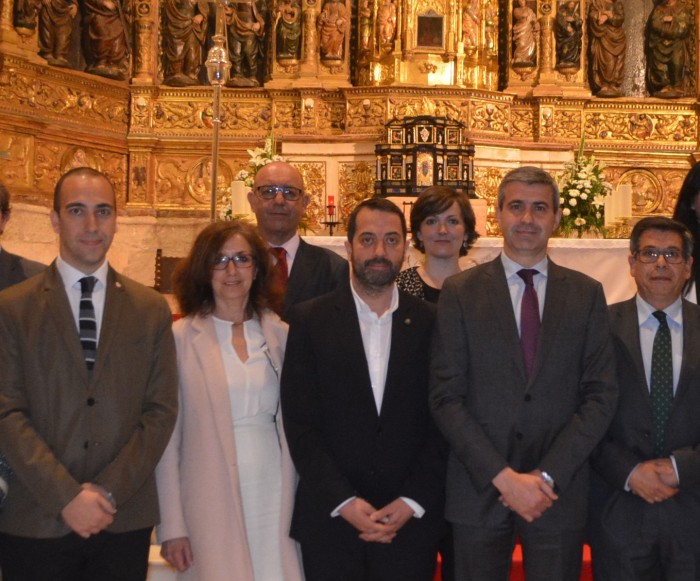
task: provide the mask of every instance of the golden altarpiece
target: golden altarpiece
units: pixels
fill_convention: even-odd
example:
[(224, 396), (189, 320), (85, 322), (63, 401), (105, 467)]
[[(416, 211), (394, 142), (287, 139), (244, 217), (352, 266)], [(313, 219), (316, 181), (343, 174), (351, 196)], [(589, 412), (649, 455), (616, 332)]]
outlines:
[[(313, 199), (308, 212), (310, 227), (321, 234), (327, 196), (332, 195), (345, 215), (360, 200), (373, 194), (376, 168), (375, 145), (385, 139), (387, 121), (424, 115), (458, 122), (475, 149), (473, 177), (477, 195), (490, 203), (489, 233), (497, 233), (492, 217), (497, 184), (507, 170), (525, 161), (559, 173), (584, 138), (586, 150), (605, 162), (613, 188), (628, 183), (633, 189), (633, 214), (670, 213), (684, 175), (700, 153), (698, 141), (698, 5), (691, 0), (591, 0), (219, 0), (233, 73), (222, 94), (217, 192), (224, 196), (236, 172), (246, 167), (251, 150), (273, 132), (283, 155), (301, 169)], [(15, 207), (47, 209), (57, 177), (69, 167), (88, 164), (106, 172), (116, 184), (120, 206), (150, 257), (163, 245), (167, 252), (181, 254), (187, 247), (168, 248), (161, 235), (168, 228), (197, 228), (208, 218), (214, 114), (204, 63), (215, 29), (216, 1), (191, 0), (0, 0), (0, 153), (0, 179), (12, 191)], [(672, 10), (686, 25), (677, 39), (685, 58), (681, 87), (654, 85), (649, 79), (666, 66), (653, 60), (645, 33), (657, 10)], [(608, 42), (616, 56), (600, 62), (598, 28), (617, 20), (622, 36)]]

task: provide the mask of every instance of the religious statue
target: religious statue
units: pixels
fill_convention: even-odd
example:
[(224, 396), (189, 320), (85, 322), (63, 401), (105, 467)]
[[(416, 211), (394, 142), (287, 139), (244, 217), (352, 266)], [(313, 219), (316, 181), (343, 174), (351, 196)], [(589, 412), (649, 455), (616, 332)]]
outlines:
[(539, 24), (537, 20), (535, 12), (528, 6), (526, 0), (516, 0), (516, 4), (513, 10), (512, 41), (513, 41), (513, 53), (511, 61), (513, 67), (524, 66), (530, 67), (536, 65), (537, 54), (536, 53), (536, 35), (539, 31)]
[(465, 50), (473, 49), (478, 47), (480, 21), (479, 12), (479, 0), (467, 0), (463, 9), (462, 16), (462, 40)]
[(561, 73), (578, 70), (581, 65), (581, 57), (583, 26), (583, 22), (580, 14), (579, 3), (573, 0), (569, 0), (559, 4), (554, 28), (556, 44), (556, 67)]
[(15, 0), (13, 12), (13, 24), (16, 29), (26, 29), (28, 34), (32, 34), (36, 27), (36, 17), (41, 4), (41, 0)]
[(276, 56), (278, 60), (295, 60), (299, 59), (301, 45), (300, 41), (301, 35), (301, 9), (298, 0), (282, 0), (278, 7), (278, 17), (276, 35)]
[(493, 56), (497, 55), (496, 29), (498, 22), (498, 16), (494, 6), (495, 0), (484, 0), (484, 46), (488, 55)]
[(81, 5), (83, 12), (82, 22), (83, 26), (83, 52), (87, 65), (86, 72), (118, 80), (125, 80), (128, 62), (129, 46), (127, 35), (128, 27), (120, 0), (82, 0)]
[(174, 86), (184, 86), (201, 84), (198, 77), (202, 65), (203, 57), (203, 49), (207, 34), (209, 6), (206, 0), (164, 0), (163, 4), (164, 18), (163, 50), (165, 74), (164, 84)]
[(396, 31), (397, 15), (396, 7), (393, 0), (383, 0), (383, 4), (379, 8), (377, 15), (377, 25), (379, 42), (379, 46), (391, 49), (394, 41)]
[(236, 0), (226, 7), (226, 20), (229, 32), (229, 45), (232, 77), (228, 84), (235, 86), (260, 86), (263, 71), (261, 65), (264, 61), (264, 51), (265, 21), (267, 14), (266, 3), (262, 0)]
[(73, 22), (78, 10), (78, 6), (74, 0), (42, 0), (39, 12), (39, 55), (47, 61), (50, 66), (69, 67), (68, 57), (71, 45)]
[(320, 39), (320, 52), (321, 60), (342, 60), (344, 55), (344, 45), (345, 35), (349, 27), (349, 17), (347, 8), (342, 0), (326, 0), (321, 13), (318, 17), (317, 26)]
[(689, 45), (692, 21), (690, 12), (686, 5), (675, 0), (660, 0), (653, 10), (649, 18), (647, 32), (647, 85), (652, 96), (664, 98), (671, 98), (686, 96), (685, 78), (689, 73), (691, 47)]
[(591, 0), (588, 18), (590, 37), (590, 53), (591, 85), (594, 92), (598, 97), (617, 97), (621, 95), (620, 88), (622, 84), (625, 60), (626, 40), (624, 28), (624, 8), (622, 0)]
[(369, 0), (361, 0), (359, 11), (360, 48), (364, 52), (369, 51), (372, 34), (372, 19), (371, 21), (372, 12)]

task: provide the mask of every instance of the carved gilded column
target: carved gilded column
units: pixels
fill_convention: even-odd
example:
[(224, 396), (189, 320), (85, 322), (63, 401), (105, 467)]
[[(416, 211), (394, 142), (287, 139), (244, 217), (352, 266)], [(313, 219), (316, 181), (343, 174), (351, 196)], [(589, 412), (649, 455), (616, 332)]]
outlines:
[(151, 0), (136, 0), (135, 5), (134, 34), (133, 50), (134, 54), (133, 73), (132, 84), (153, 84), (156, 76), (157, 67), (155, 46), (156, 42), (156, 25), (158, 14), (158, 3)]
[(318, 72), (318, 37), (316, 27), (316, 22), (319, 11), (318, 0), (303, 0), (302, 11), (303, 41), (302, 59), (300, 67), (300, 76), (308, 78), (313, 77), (315, 78)]
[(537, 85), (533, 90), (533, 95), (562, 95), (562, 90), (556, 83), (556, 79), (554, 71), (554, 18), (552, 12), (552, 2), (546, 1), (540, 5), (540, 11), (541, 15), (539, 19), (540, 41), (539, 64), (539, 73)]

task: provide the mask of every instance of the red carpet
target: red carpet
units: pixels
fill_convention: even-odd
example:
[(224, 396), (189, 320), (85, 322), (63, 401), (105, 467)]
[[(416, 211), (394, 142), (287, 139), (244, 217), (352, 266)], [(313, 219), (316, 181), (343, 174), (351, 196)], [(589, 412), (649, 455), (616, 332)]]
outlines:
[[(510, 581), (525, 581), (525, 577), (522, 562), (522, 553), (520, 545), (518, 543), (513, 553), (513, 565), (510, 577)], [(580, 579), (582, 581), (592, 581), (592, 572), (590, 550), (589, 546), (584, 544), (582, 573)], [(435, 576), (435, 581), (442, 581), (439, 566)]]

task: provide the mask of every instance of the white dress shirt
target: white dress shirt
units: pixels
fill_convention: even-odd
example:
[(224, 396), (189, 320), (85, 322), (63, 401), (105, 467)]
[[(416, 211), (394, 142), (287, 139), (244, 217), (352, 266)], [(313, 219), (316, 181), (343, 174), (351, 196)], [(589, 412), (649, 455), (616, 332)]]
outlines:
[(519, 335), (520, 333), (520, 325), (521, 305), (522, 299), (525, 289), (525, 281), (517, 274), (521, 269), (530, 268), (538, 271), (538, 274), (533, 276), (533, 285), (537, 294), (540, 318), (542, 320), (548, 276), (548, 260), (546, 256), (539, 262), (531, 267), (524, 267), (511, 259), (502, 251), (501, 258), (504, 269), (511, 299), (514, 311), (515, 319)]
[(95, 312), (97, 340), (99, 345), (101, 325), (104, 309), (106, 293), (106, 286), (108, 271), (108, 262), (105, 260), (97, 270), (90, 274), (85, 274), (71, 266), (59, 256), (56, 261), (57, 270), (61, 276), (66, 291), (77, 330), (79, 329), (79, 308), (81, 296), (81, 288), (80, 279), (89, 276), (94, 276), (97, 280), (92, 295), (92, 300)]
[[(267, 241), (269, 247), (274, 248), (280, 247), (285, 249), (286, 253), (287, 264), (288, 270), (288, 274), (291, 273), (292, 268), (295, 257), (300, 245), (301, 238), (297, 233), (294, 236), (281, 245), (273, 244)], [(277, 260), (273, 258), (275, 261)]]

